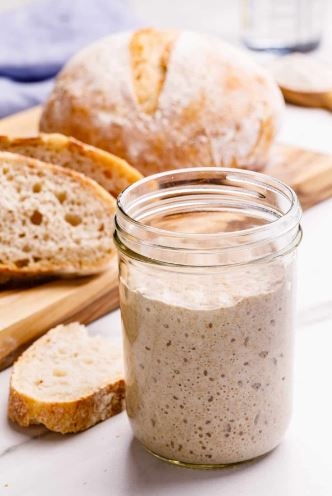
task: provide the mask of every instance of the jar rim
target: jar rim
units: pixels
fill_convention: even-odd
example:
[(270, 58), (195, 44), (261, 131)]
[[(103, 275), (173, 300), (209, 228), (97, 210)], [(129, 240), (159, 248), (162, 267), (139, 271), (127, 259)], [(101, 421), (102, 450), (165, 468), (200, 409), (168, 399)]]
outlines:
[[(119, 196), (117, 201), (116, 230), (122, 243), (126, 246), (128, 241), (128, 234), (131, 241), (135, 238), (141, 242), (142, 246), (150, 247), (157, 246), (166, 250), (178, 250), (191, 251), (197, 249), (197, 253), (204, 253), (221, 250), (225, 251), (239, 249), (239, 243), (242, 250), (258, 243), (271, 241), (271, 237), (286, 237), (288, 233), (293, 232), (292, 240), (298, 239), (299, 225), (302, 211), (296, 194), (293, 189), (278, 179), (263, 173), (233, 168), (203, 167), (190, 168), (171, 170), (145, 177), (125, 189)], [(174, 231), (148, 225), (135, 215), (139, 209), (147, 211), (147, 202), (153, 199), (155, 205), (161, 199), (165, 200), (166, 196), (172, 189), (174, 198), (177, 191), (183, 193), (181, 186), (181, 180), (191, 187), (190, 192), (198, 195), (205, 192), (204, 188), (208, 188), (209, 193), (214, 192), (217, 199), (217, 188), (223, 187), (227, 189), (228, 199), (233, 194), (235, 199), (227, 200), (234, 206), (240, 197), (243, 202), (243, 194), (249, 202), (261, 202), (265, 197), (263, 193), (264, 188), (272, 195), (279, 196), (279, 201), (284, 203), (285, 211), (275, 210), (276, 217), (270, 222), (260, 225), (256, 225), (242, 229), (225, 232), (188, 232)], [(179, 183), (178, 190), (173, 186), (167, 187), (167, 179), (170, 185)], [(161, 190), (157, 186), (166, 181)], [(146, 192), (142, 195), (136, 194), (140, 190)], [(218, 186), (214, 187), (214, 183), (211, 178), (215, 179)], [(201, 249), (202, 243), (206, 243), (205, 249)], [(288, 235), (287, 246), (291, 244)], [(203, 186), (203, 178), (208, 182)], [(249, 184), (253, 189), (245, 189)], [(185, 239), (186, 246), (180, 244)], [(195, 189), (195, 177), (198, 182)], [(196, 245), (201, 245), (199, 250)]]

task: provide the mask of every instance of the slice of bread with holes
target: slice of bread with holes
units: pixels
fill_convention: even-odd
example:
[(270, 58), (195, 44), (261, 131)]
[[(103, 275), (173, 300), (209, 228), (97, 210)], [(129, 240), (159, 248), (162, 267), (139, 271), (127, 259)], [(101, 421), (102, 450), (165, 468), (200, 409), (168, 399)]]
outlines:
[(124, 398), (125, 386), (123, 376), (122, 353), (121, 347), (101, 336), (89, 336), (85, 327), (77, 323), (73, 323), (66, 326), (61, 325), (51, 330), (24, 352), (14, 365), (11, 377), (8, 410), (9, 419), (24, 427), (34, 424), (42, 424), (51, 430), (65, 434), (84, 430), (122, 411), (124, 407)]
[(93, 179), (106, 189), (112, 196), (117, 197), (122, 190), (142, 177), (140, 173), (132, 167), (124, 160), (112, 154), (81, 142), (75, 139), (59, 134), (43, 134), (34, 137), (12, 138), (5, 136), (0, 136), (0, 150), (19, 154), (72, 169), (84, 174)]
[(114, 254), (112, 238), (115, 208), (116, 204), (115, 199), (110, 195), (96, 182), (77, 172), (33, 159), (0, 151), (0, 282), (11, 280), (57, 275), (85, 275), (99, 272), (107, 268), (112, 262)]

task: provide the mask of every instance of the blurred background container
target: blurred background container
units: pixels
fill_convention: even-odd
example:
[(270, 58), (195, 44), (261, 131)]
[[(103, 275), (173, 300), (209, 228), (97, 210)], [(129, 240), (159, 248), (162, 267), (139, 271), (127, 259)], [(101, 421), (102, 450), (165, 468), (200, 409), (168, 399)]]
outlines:
[[(248, 47), (257, 49), (274, 48), (280, 48), (284, 47), (284, 51), (297, 46), (301, 49), (316, 46), (322, 32), (328, 23), (331, 16), (328, 7), (329, 0), (185, 0), (112, 0), (121, 3), (127, 3), (146, 24), (155, 25), (162, 27), (170, 26), (198, 30), (216, 34), (237, 43), (242, 39)], [(0, 0), (0, 10), (11, 8), (21, 4), (31, 3), (36, 0)], [(92, 0), (81, 0), (82, 8)]]
[(308, 52), (317, 48), (320, 43), (325, 23), (327, 0), (242, 0), (242, 6), (241, 10), (242, 20), (242, 39), (247, 47), (255, 50), (272, 51), (279, 53), (287, 53), (295, 51), (304, 52)]

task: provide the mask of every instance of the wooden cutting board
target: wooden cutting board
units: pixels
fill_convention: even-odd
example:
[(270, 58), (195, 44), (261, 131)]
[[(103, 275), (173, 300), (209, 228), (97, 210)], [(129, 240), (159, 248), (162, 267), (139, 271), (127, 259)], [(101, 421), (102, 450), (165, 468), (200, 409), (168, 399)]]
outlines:
[[(115, 255), (111, 268), (100, 275), (69, 280), (59, 280), (39, 285), (31, 288), (4, 290), (0, 291), (0, 370), (11, 364), (13, 361), (28, 344), (55, 325), (75, 321), (87, 324), (118, 307), (117, 263), (117, 259)], [(0, 134), (7, 134), (20, 136), (31, 135), (37, 133), (40, 108), (35, 108), (0, 120)]]
[(13, 361), (29, 343), (57, 324), (78, 321), (82, 323), (89, 323), (118, 307), (117, 266), (117, 260), (114, 256), (113, 266), (100, 275), (70, 280), (58, 280), (29, 288), (5, 290), (0, 291), (0, 370), (10, 365)]
[[(114, 309), (118, 306), (117, 275), (116, 257), (110, 270), (98, 276), (73, 280), (56, 281), (27, 289), (13, 289), (0, 292), (0, 369), (10, 364), (16, 355), (31, 341), (58, 323), (67, 322), (77, 320), (83, 323), (88, 323)], [(332, 156), (317, 153), (291, 146), (276, 144), (271, 155), (272, 159), (263, 171), (281, 179), (294, 188), (298, 195), (304, 209), (309, 207), (332, 196)], [(16, 136), (32, 135), (37, 133), (40, 108), (33, 108), (0, 121), (0, 134), (8, 134)]]

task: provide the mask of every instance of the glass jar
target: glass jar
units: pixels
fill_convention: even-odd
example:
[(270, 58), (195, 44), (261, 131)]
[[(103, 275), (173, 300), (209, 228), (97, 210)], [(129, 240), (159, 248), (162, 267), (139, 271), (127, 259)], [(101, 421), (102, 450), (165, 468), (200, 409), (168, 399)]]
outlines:
[(326, 17), (326, 10), (327, 4), (325, 0), (242, 0), (242, 37), (244, 42), (247, 47), (255, 50), (271, 51), (280, 53), (299, 52), (308, 52), (315, 49), (319, 46)]
[(215, 168), (193, 168), (166, 172), (145, 178), (127, 188), (119, 197), (114, 238), (119, 251), (120, 304), (123, 328), (127, 412), (135, 436), (151, 453), (170, 462), (191, 467), (213, 468), (258, 457), (273, 449), (281, 440), (289, 421), (291, 410), (293, 353), (294, 270), (295, 252), (301, 238), (300, 218), (301, 210), (296, 196), (292, 189), (272, 177), (242, 170)]

